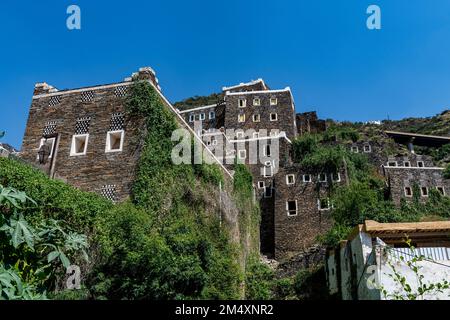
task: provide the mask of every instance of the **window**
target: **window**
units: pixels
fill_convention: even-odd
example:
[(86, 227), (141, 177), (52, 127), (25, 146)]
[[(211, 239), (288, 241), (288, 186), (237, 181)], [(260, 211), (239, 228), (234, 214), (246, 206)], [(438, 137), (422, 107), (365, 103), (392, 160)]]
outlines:
[(278, 120), (277, 113), (271, 113), (270, 116), (270, 121), (277, 121)]
[(388, 166), (391, 167), (397, 167), (397, 162), (395, 161), (390, 161), (389, 163), (388, 161)]
[(288, 174), (290, 175), (286, 175), (286, 183), (287, 185), (291, 185), (295, 184), (295, 175), (293, 174)]
[(247, 156), (246, 150), (239, 150), (238, 155), (240, 159), (246, 159), (246, 154)]
[(116, 185), (104, 185), (101, 190), (101, 195), (107, 199), (113, 202), (117, 202), (118, 200)]
[(330, 202), (328, 198), (322, 198), (318, 200), (318, 209), (321, 211), (329, 210), (330, 208)]
[(413, 195), (412, 188), (410, 187), (405, 187), (404, 190), (405, 196), (408, 197), (412, 197)]
[(308, 183), (312, 182), (311, 176), (310, 174), (306, 174), (304, 175), (303, 176), (303, 182)]
[(287, 201), (286, 204), (287, 215), (290, 216), (297, 216), (297, 202), (296, 200), (294, 201)]
[(74, 135), (72, 139), (72, 142), (70, 154), (72, 156), (79, 156), (84, 155), (86, 154), (89, 136), (89, 134), (82, 134), (80, 135)]
[(194, 122), (195, 120), (195, 114), (190, 114), (189, 117), (189, 122)]
[(256, 106), (260, 106), (261, 104), (261, 100), (258, 98), (254, 98), (253, 101), (253, 105)]
[(215, 146), (218, 144), (218, 140), (214, 139), (212, 141), (212, 145)]
[(324, 173), (322, 173), (318, 175), (318, 178), (319, 182), (327, 182), (327, 175)]
[(243, 108), (246, 107), (246, 100), (244, 99), (240, 99), (239, 98), (238, 103), (239, 108)]
[(404, 167), (410, 167), (410, 161), (404, 161), (403, 163)]
[(370, 153), (371, 151), (371, 145), (367, 145), (369, 144), (365, 145), (364, 146), (364, 152), (366, 153)]
[(445, 196), (445, 191), (444, 187), (440, 186), (437, 186), (436, 188), (439, 193), (441, 193), (441, 195)]
[(264, 198), (271, 198), (272, 196), (272, 188), (268, 186), (267, 186), (265, 187), (264, 188)]
[(428, 188), (426, 187), (421, 187), (421, 193), (422, 197), (428, 197)]
[[(43, 145), (46, 145), (49, 149), (50, 153), (48, 157), (48, 158), (52, 158), (53, 156), (54, 145), (56, 141), (56, 138), (51, 138), (45, 139), (47, 138), (42, 138), (40, 142), (39, 149), (40, 150)], [(37, 157), (39, 157), (38, 155)]]
[(263, 181), (258, 181), (258, 188), (260, 189), (264, 189), (265, 187), (265, 182)]
[(123, 148), (124, 132), (123, 130), (119, 130), (117, 131), (111, 131), (107, 133), (106, 146), (105, 152), (109, 153), (110, 152), (121, 152)]
[(340, 182), (341, 180), (341, 178), (340, 173), (333, 173), (332, 176), (332, 181), (335, 182)]
[(359, 149), (358, 146), (352, 146), (351, 148), (351, 152), (354, 153), (359, 153)]
[(206, 141), (206, 145), (209, 146), (211, 145), (211, 141), (207, 140), (209, 141)]
[(253, 122), (260, 122), (260, 114), (254, 114), (253, 117)]
[(264, 153), (263, 151), (264, 156), (270, 157), (271, 155), (271, 146), (269, 145), (265, 145), (264, 148)]
[(265, 166), (263, 170), (263, 176), (266, 177), (272, 177), (273, 175), (273, 171), (271, 166)]
[(237, 131), (236, 133), (236, 137), (239, 139), (243, 139), (244, 137), (244, 132), (242, 131)]
[(242, 123), (245, 122), (245, 114), (242, 114), (238, 115), (238, 122)]
[(417, 164), (417, 166), (421, 168), (424, 167), (424, 162), (422, 161), (418, 161)]
[(216, 118), (216, 115), (214, 111), (210, 111), (209, 114), (209, 119), (212, 120)]
[(206, 119), (206, 117), (205, 113), (201, 113), (199, 117), (200, 121), (202, 121)]
[(276, 106), (277, 104), (277, 98), (270, 98), (270, 105), (272, 106)]

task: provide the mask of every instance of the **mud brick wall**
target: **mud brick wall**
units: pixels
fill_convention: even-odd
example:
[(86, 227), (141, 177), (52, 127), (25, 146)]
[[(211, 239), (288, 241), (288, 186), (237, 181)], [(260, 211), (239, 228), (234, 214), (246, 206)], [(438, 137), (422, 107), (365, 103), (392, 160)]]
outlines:
[[(186, 122), (190, 127), (194, 129), (195, 125), (199, 124), (203, 130), (218, 129), (224, 127), (225, 111), (225, 104), (208, 108), (204, 108), (196, 111), (194, 107), (192, 111), (180, 113)], [(211, 111), (215, 111), (215, 119), (209, 119), (209, 114)], [(205, 120), (201, 121), (200, 118), (200, 114), (205, 114)], [(192, 123), (190, 120), (191, 115), (193, 115), (195, 120)]]
[[(134, 175), (136, 164), (139, 157), (139, 132), (143, 128), (142, 121), (138, 119), (126, 119), (123, 152), (105, 153), (107, 132), (109, 131), (111, 118), (114, 113), (124, 113), (124, 97), (117, 94), (117, 89), (124, 90), (129, 82), (109, 86), (77, 90), (55, 92), (50, 94), (41, 91), (39, 95), (35, 95), (32, 102), (22, 147), (22, 158), (31, 163), (37, 164), (37, 154), (44, 129), (49, 121), (56, 122), (55, 133), (59, 136), (54, 157), (54, 177), (62, 180), (82, 190), (100, 193), (104, 185), (115, 185), (117, 200), (123, 200), (129, 196)], [(77, 119), (90, 116), (89, 137), (86, 155), (78, 156), (71, 156), (70, 151)], [(82, 94), (88, 91), (92, 93), (92, 101), (82, 101)]]
[(299, 135), (303, 135), (307, 133), (318, 133), (326, 131), (327, 127), (326, 121), (318, 119), (317, 114), (314, 110), (313, 112), (309, 112), (296, 114), (296, 120), (298, 132)]

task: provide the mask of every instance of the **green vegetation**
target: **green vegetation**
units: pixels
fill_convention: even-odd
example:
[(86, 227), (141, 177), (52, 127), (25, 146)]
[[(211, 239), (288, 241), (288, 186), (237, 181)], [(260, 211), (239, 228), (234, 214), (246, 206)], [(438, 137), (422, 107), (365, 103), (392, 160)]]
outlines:
[(196, 96), (174, 103), (174, 107), (179, 109), (180, 110), (184, 110), (191, 109), (197, 107), (211, 105), (216, 104), (222, 102), (224, 97), (222, 93), (218, 94), (219, 93), (214, 93), (208, 96)]

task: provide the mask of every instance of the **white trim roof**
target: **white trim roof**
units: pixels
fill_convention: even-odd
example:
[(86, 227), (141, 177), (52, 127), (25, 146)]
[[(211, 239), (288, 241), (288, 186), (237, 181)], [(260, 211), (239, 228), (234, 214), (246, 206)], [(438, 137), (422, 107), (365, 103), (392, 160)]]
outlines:
[(262, 78), (258, 78), (260, 79), (255, 80), (245, 83), (241, 83), (237, 85), (227, 87), (223, 87), (222, 90), (225, 91), (231, 90), (234, 89), (245, 86), (256, 85), (254, 84), (262, 83), (265, 88), (267, 88), (267, 87), (263, 79)]
[(191, 109), (187, 109), (182, 111), (179, 111), (180, 114), (196, 111), (204, 109), (214, 108), (218, 106), (218, 104), (213, 104), (215, 105), (210, 105), (206, 106), (196, 107)]

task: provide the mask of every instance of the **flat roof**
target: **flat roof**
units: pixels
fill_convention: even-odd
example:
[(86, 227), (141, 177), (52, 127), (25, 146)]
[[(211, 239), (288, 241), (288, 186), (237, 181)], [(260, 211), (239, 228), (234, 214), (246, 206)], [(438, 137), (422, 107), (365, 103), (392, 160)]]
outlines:
[(394, 139), (397, 143), (407, 144), (412, 140), (413, 145), (428, 146), (432, 146), (439, 147), (446, 144), (450, 144), (450, 137), (444, 136), (428, 135), (413, 133), (393, 131), (385, 131), (386, 134)]

